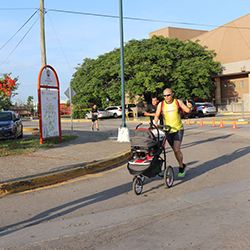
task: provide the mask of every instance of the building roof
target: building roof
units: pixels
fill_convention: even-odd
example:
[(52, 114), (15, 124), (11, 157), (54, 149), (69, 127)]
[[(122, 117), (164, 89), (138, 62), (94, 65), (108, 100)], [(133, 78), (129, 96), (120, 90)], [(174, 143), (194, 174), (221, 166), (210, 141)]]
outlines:
[(250, 60), (250, 14), (246, 15), (228, 23), (215, 29), (197, 36), (191, 39), (193, 41), (200, 40), (200, 45), (205, 46), (209, 50), (214, 50), (217, 54), (215, 60), (219, 61), (223, 64), (241, 61)]
[(157, 36), (161, 36), (172, 39), (173, 38), (177, 38), (180, 40), (184, 41), (189, 40), (194, 37), (196, 37), (202, 34), (208, 32), (203, 30), (186, 29), (182, 28), (167, 27), (156, 31), (154, 31), (149, 33), (149, 38), (150, 38), (155, 35)]

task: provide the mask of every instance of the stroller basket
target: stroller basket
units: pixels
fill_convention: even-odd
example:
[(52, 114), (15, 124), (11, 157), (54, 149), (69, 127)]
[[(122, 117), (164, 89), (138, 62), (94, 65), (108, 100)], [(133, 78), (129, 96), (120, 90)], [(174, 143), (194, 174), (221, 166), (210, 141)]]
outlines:
[(148, 160), (147, 159), (143, 160), (136, 158), (137, 159), (133, 159), (129, 160), (127, 167), (131, 175), (138, 175), (142, 174), (145, 176), (150, 178), (155, 176), (159, 173), (161, 172), (161, 168), (162, 166), (163, 160), (157, 158), (153, 158)]

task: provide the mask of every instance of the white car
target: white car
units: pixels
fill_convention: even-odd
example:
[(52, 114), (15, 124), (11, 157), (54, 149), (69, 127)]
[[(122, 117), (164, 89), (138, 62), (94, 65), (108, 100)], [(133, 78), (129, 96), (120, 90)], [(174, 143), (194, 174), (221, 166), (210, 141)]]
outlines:
[(110, 106), (109, 108), (108, 106), (105, 110), (109, 113), (110, 117), (112, 117), (116, 118), (122, 116), (122, 106)]
[(212, 104), (208, 103), (196, 103), (198, 113), (198, 117), (209, 116), (215, 116), (217, 113), (216, 106), (215, 108)]
[[(109, 112), (103, 109), (98, 109), (98, 117), (99, 119), (104, 118), (109, 118), (110, 116)], [(85, 114), (85, 119), (92, 119), (92, 113), (91, 115), (89, 111), (88, 113)]]
[[(109, 106), (111, 107), (107, 107), (105, 110), (109, 112), (110, 117), (115, 117), (113, 118), (121, 117), (122, 115), (122, 106)], [(129, 106), (128, 108), (128, 105), (125, 105), (125, 113), (128, 112), (129, 112), (129, 116), (133, 116), (132, 110)]]

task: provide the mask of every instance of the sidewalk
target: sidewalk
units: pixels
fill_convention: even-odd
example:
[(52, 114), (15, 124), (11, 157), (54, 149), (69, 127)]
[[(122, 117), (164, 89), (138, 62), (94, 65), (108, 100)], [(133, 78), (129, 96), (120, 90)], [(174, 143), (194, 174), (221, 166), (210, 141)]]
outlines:
[[(110, 133), (106, 132), (74, 131), (62, 132), (62, 135), (66, 134), (77, 135), (78, 138), (67, 143), (60, 144), (54, 148), (44, 150), (40, 150), (26, 155), (0, 157), (0, 164), (1, 168), (0, 177), (0, 197), (12, 193), (34, 188), (41, 186), (52, 184), (104, 169), (118, 164), (128, 159), (130, 155), (130, 142), (124, 142), (120, 143), (116, 139), (118, 132), (110, 137)], [(31, 131), (27, 133), (31, 135)], [(24, 132), (25, 130), (25, 123), (24, 125)]]

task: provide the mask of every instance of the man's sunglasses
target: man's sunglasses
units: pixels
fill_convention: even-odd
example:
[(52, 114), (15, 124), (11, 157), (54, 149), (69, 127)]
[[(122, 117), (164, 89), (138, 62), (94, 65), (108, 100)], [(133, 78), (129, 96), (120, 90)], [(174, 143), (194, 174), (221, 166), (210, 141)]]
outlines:
[(167, 94), (162, 96), (167, 97), (168, 97), (172, 95), (173, 94)]

